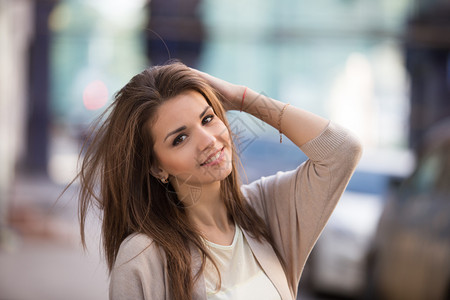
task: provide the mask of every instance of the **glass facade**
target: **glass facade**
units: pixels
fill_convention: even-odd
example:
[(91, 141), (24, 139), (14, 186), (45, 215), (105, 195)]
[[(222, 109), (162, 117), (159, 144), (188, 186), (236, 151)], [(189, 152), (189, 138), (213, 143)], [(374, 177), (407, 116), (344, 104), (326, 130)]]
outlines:
[(408, 112), (407, 93), (408, 84), (402, 59), (401, 38), (404, 20), (408, 13), (410, 1), (333, 1), (329, 0), (311, 1), (267, 1), (263, 3), (255, 1), (224, 1), (206, 0), (201, 7), (201, 15), (207, 29), (207, 36), (200, 68), (233, 82), (247, 85), (272, 97), (294, 104), (332, 119), (356, 131), (368, 146), (379, 147), (403, 147), (406, 142), (407, 116)]
[[(230, 81), (249, 86), (272, 97), (294, 104), (332, 119), (356, 131), (367, 145), (375, 147), (403, 147), (406, 142), (406, 123), (408, 111), (407, 94), (408, 85), (403, 64), (401, 37), (404, 21), (411, 7), (411, 1), (334, 0), (302, 1), (285, 0), (277, 1), (244, 1), (205, 0), (195, 3), (195, 11), (190, 15), (197, 23), (196, 31), (205, 30), (198, 37), (203, 38), (202, 45), (193, 48), (200, 52), (194, 66)], [(155, 24), (177, 24), (166, 20), (175, 19), (181, 10), (167, 8), (163, 1), (153, 1), (149, 10), (144, 0), (116, 1), (113, 6), (107, 1), (61, 0), (52, 14), (49, 24), (53, 32), (52, 57), (52, 82), (51, 87), (52, 109), (56, 123), (85, 124), (98, 114), (98, 108), (104, 108), (104, 100), (99, 103), (90, 103), (89, 95), (111, 99), (114, 92), (149, 63), (162, 63), (164, 58), (149, 60), (153, 49), (165, 43), (168, 48), (167, 58), (183, 58), (183, 48), (188, 52), (185, 40), (188, 32), (168, 31), (166, 26), (153, 27), (159, 36), (149, 42), (146, 26), (148, 19)], [(183, 1), (169, 1), (172, 8), (182, 5)], [(268, 129), (262, 135), (272, 134), (274, 130)]]

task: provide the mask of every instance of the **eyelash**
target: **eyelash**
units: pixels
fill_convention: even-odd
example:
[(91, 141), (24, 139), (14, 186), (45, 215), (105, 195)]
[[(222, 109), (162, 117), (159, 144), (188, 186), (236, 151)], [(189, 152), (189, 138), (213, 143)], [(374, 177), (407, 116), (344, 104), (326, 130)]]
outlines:
[[(204, 125), (211, 122), (213, 120), (214, 116), (214, 115), (211, 114), (206, 116), (202, 119), (202, 124)], [(209, 121), (205, 123), (205, 120), (208, 119), (208, 118), (212, 119), (210, 120)]]
[[(182, 133), (183, 134), (179, 134), (174, 140), (172, 144), (173, 146), (177, 146), (185, 140), (187, 136), (186, 134)], [(215, 115), (211, 114), (206, 116), (202, 119), (202, 125), (205, 125), (213, 121)], [(208, 121), (204, 121), (208, 119), (211, 119)]]

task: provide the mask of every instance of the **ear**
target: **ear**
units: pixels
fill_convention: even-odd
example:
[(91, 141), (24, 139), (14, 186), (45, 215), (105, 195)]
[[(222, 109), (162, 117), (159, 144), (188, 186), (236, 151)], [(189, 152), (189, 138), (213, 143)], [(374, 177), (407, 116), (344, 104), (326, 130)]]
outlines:
[(169, 174), (158, 166), (156, 165), (152, 165), (150, 169), (150, 174), (158, 179), (167, 179), (169, 176)]

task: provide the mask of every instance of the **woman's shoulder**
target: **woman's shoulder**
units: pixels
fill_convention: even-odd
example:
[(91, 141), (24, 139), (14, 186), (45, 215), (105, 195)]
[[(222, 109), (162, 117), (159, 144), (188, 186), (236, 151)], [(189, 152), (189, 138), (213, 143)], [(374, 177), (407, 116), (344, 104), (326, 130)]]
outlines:
[(115, 267), (128, 263), (142, 263), (140, 262), (145, 261), (152, 260), (150, 261), (161, 260), (163, 263), (163, 254), (152, 238), (145, 234), (141, 233), (133, 233), (124, 239), (121, 244), (116, 258)]
[(164, 283), (166, 271), (165, 264), (165, 258), (159, 246), (148, 235), (137, 233), (133, 233), (123, 240), (119, 249), (114, 266), (111, 271), (110, 282), (110, 299), (164, 299), (165, 289), (165, 283)]

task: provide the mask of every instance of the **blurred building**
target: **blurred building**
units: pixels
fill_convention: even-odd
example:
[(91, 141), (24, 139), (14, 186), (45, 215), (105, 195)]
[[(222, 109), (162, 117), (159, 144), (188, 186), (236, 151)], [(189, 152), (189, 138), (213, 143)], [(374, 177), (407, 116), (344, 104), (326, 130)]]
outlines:
[[(266, 1), (257, 5), (251, 1), (224, 1), (204, 0), (200, 7), (206, 30), (206, 37), (200, 66), (206, 71), (233, 82), (250, 86), (258, 91), (332, 119), (356, 132), (367, 147), (405, 148), (407, 144), (408, 100), (408, 83), (406, 70), (403, 64), (402, 33), (412, 0), (384, 1), (361, 0), (357, 1), (330, 1), (326, 0), (306, 1), (289, 0), (275, 1)], [(266, 127), (260, 135), (265, 136), (274, 133)]]
[[(340, 0), (276, 0), (266, 1), (206, 0), (0, 0), (0, 231), (5, 227), (11, 187), (18, 175), (39, 176), (62, 186), (73, 178), (80, 144), (88, 124), (111, 102), (114, 93), (135, 74), (151, 64), (159, 64), (173, 58), (235, 83), (247, 85), (260, 92), (317, 113), (344, 125), (356, 132), (369, 148), (418, 148), (423, 132), (435, 122), (449, 115), (450, 64), (449, 0)], [(295, 165), (286, 159), (290, 157), (289, 141), (279, 146), (277, 131), (243, 114), (230, 114), (231, 124), (249, 124), (243, 157), (250, 179), (272, 174), (281, 168), (290, 169)], [(260, 164), (278, 154), (280, 162)], [(53, 191), (45, 200), (52, 203), (59, 196)], [(275, 143), (270, 148), (267, 143), (272, 137)], [(29, 198), (34, 201), (36, 197), (31, 191)]]
[[(402, 63), (401, 38), (404, 21), (413, 0), (385, 1), (330, 1), (326, 0), (308, 1), (284, 0), (259, 3), (230, 0), (115, 1), (113, 5), (109, 1), (67, 0), (23, 0), (11, 1), (5, 0), (1, 2), (1, 74), (2, 136), (2, 158), (1, 192), (4, 199), (18, 160), (27, 172), (48, 173), (53, 180), (65, 182), (73, 175), (79, 143), (87, 126), (110, 102), (114, 93), (135, 74), (150, 64), (158, 64), (174, 58), (235, 83), (244, 84), (275, 98), (281, 99), (335, 120), (357, 132), (369, 147), (404, 147), (407, 143), (407, 128), (408, 108), (406, 72)], [(276, 131), (254, 122), (256, 130), (255, 138), (276, 135)], [(102, 95), (101, 104), (90, 98), (91, 93)]]

